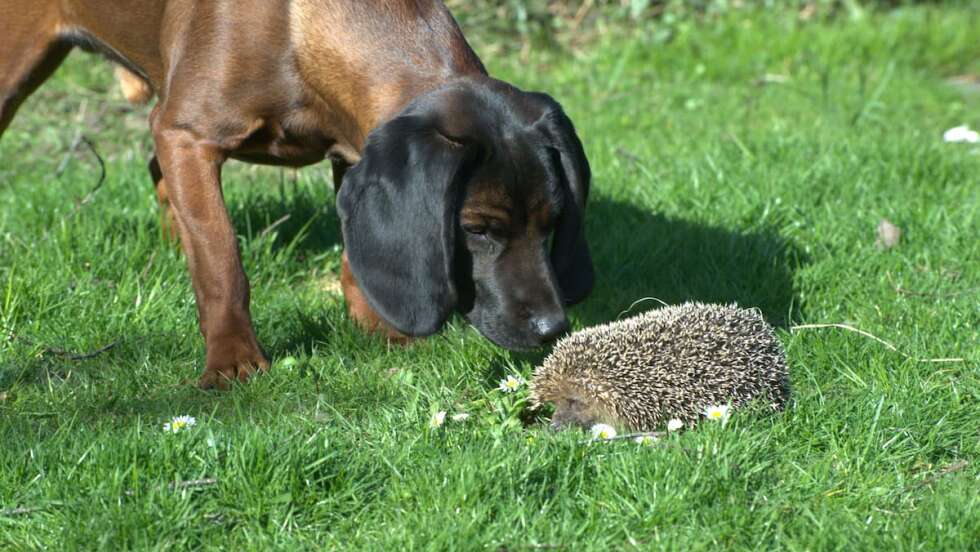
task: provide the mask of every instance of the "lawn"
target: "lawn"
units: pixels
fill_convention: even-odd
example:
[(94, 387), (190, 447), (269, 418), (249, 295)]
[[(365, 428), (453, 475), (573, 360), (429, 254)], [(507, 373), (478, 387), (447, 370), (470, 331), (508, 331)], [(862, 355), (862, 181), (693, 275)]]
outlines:
[[(142, 109), (123, 103), (107, 64), (79, 52), (25, 105), (0, 144), (0, 549), (976, 549), (980, 539), (980, 145), (943, 143), (943, 130), (965, 123), (980, 127), (980, 10), (962, 7), (908, 7), (850, 17), (801, 19), (797, 12), (735, 10), (606, 28), (548, 47), (503, 47), (499, 39), (464, 26), (493, 74), (525, 88), (548, 91), (562, 102), (585, 142), (595, 179), (587, 223), (599, 280), (591, 298), (571, 312), (577, 328), (615, 319), (640, 299), (654, 297), (669, 303), (698, 300), (757, 306), (777, 328), (789, 358), (793, 391), (790, 407), (780, 415), (741, 414), (643, 446), (628, 440), (587, 444), (587, 435), (548, 432), (543, 414), (526, 412), (521, 393), (505, 396), (496, 387), (507, 373), (529, 374), (545, 353), (511, 354), (457, 320), (439, 335), (406, 348), (390, 347), (353, 329), (338, 293), (339, 229), (328, 164), (295, 171), (230, 163), (226, 170), (227, 199), (252, 284), (255, 325), (266, 349), (278, 361), (272, 372), (227, 393), (198, 391), (192, 384), (203, 368), (192, 290), (181, 253), (161, 239), (155, 196), (145, 170), (151, 144)], [(884, 217), (904, 231), (897, 247), (876, 248), (876, 227)], [(468, 420), (430, 429), (430, 417), (438, 410), (472, 413)], [(162, 426), (177, 414), (196, 416), (196, 427), (165, 434)], [(850, 324), (895, 346), (841, 328), (792, 329), (801, 324)], [(651, 298), (632, 306), (633, 313), (657, 306)]]

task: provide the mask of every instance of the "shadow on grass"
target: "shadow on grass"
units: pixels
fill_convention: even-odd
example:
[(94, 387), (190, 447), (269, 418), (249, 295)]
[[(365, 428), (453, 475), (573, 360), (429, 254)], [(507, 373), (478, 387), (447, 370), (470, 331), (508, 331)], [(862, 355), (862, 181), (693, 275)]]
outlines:
[[(758, 307), (770, 323), (777, 327), (786, 327), (791, 320), (799, 318), (799, 303), (793, 285), (793, 274), (802, 262), (802, 252), (779, 235), (775, 229), (742, 232), (670, 218), (643, 210), (624, 202), (599, 198), (589, 205), (589, 241), (597, 276), (596, 285), (590, 297), (572, 309), (572, 314), (586, 326), (615, 320), (635, 302), (647, 298), (655, 298), (670, 304), (692, 301), (738, 304), (743, 307)], [(624, 317), (660, 306), (656, 300), (649, 299), (634, 306)]]
[[(803, 261), (803, 253), (772, 229), (740, 231), (671, 218), (639, 208), (629, 203), (597, 196), (590, 204), (588, 213), (590, 245), (597, 276), (596, 285), (590, 297), (572, 309), (571, 314), (583, 326), (589, 326), (636, 314), (660, 306), (655, 298), (670, 304), (692, 301), (739, 304), (744, 307), (758, 307), (772, 325), (785, 328), (792, 320), (800, 318), (799, 303), (793, 285), (793, 273)], [(324, 204), (325, 197), (301, 191), (284, 201), (271, 196), (253, 198), (234, 215), (243, 232), (248, 224), (256, 234), (256, 221), (276, 221), (288, 213), (290, 218), (278, 226), (274, 249), (290, 247), (298, 257), (316, 256), (341, 242), (338, 217), (334, 208)], [(336, 328), (336, 320), (297, 311), (297, 323), (290, 338), (275, 344), (271, 353), (276, 356), (282, 349), (309, 352), (315, 342), (323, 343)], [(544, 354), (539, 352), (515, 356), (534, 362), (539, 361)]]
[(297, 186), (289, 196), (270, 194), (251, 196), (241, 203), (237, 203), (227, 206), (237, 234), (253, 240), (267, 233), (275, 232), (275, 239), (272, 245), (273, 250), (290, 248), (299, 259), (319, 255), (342, 243), (339, 217), (334, 206), (335, 198), (327, 183), (323, 183), (323, 190)]

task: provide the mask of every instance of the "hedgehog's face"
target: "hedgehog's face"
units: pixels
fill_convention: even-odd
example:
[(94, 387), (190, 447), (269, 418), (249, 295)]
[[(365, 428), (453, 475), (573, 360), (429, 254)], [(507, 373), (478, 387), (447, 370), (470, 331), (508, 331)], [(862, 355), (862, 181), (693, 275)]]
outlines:
[(552, 429), (559, 430), (569, 427), (574, 427), (589, 428), (598, 423), (604, 422), (599, 412), (594, 409), (585, 401), (575, 398), (562, 398), (555, 401), (555, 410), (551, 422)]

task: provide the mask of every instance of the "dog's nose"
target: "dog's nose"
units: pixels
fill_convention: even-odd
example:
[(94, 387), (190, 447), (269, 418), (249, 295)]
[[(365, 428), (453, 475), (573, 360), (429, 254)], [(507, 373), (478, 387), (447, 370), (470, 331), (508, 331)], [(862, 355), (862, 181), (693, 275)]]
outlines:
[(569, 330), (570, 326), (568, 321), (564, 314), (558, 315), (551, 315), (539, 317), (532, 321), (533, 330), (538, 337), (544, 342), (548, 342), (552, 341)]

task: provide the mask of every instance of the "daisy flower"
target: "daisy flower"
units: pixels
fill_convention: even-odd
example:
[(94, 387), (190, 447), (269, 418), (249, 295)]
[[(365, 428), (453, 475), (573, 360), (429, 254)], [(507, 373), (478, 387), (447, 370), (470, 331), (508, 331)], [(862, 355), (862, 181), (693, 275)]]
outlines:
[(509, 375), (500, 381), (498, 388), (501, 391), (507, 393), (511, 393), (515, 391), (525, 384), (525, 380), (519, 376)]
[(439, 428), (444, 425), (446, 415), (446, 411), (439, 411), (434, 413), (429, 423), (430, 428), (434, 429)]
[(593, 439), (600, 440), (609, 440), (617, 435), (615, 428), (610, 425), (600, 423), (592, 426), (591, 430)]
[(683, 428), (684, 423), (679, 419), (675, 418), (669, 420), (667, 424), (667, 429), (671, 432), (676, 431)]
[(163, 428), (165, 432), (172, 433), (176, 433), (182, 430), (187, 429), (195, 425), (196, 425), (196, 419), (191, 416), (183, 415), (174, 417), (171, 421), (164, 424)]
[(653, 445), (657, 441), (657, 437), (652, 435), (641, 435), (634, 438), (634, 442), (638, 444), (648, 446)]
[(454, 414), (451, 418), (453, 422), (461, 422), (465, 421), (470, 417), (470, 413), (462, 412), (464, 413), (460, 413)]
[(722, 405), (718, 406), (707, 406), (703, 415), (709, 419), (725, 422), (729, 418), (730, 414), (728, 405)]
[(947, 130), (943, 135), (944, 141), (952, 143), (975, 143), (980, 142), (980, 133), (972, 130), (966, 125), (962, 125)]

